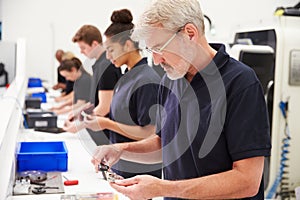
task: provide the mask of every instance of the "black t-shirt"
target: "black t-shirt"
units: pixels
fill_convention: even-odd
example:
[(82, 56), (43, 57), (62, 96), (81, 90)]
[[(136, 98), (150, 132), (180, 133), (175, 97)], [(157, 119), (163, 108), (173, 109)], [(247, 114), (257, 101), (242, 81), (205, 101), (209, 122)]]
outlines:
[(120, 68), (116, 68), (110, 61), (106, 59), (105, 55), (105, 51), (94, 64), (92, 67), (93, 73), (92, 84), (91, 91), (90, 102), (97, 106), (99, 102), (98, 95), (98, 91), (101, 90), (113, 90), (120, 77), (122, 76), (121, 70)]
[[(247, 66), (229, 57), (223, 45), (212, 45), (218, 51), (212, 62), (203, 70), (195, 75), (190, 84), (184, 78), (172, 81), (165, 76), (162, 81), (162, 86), (159, 91), (159, 102), (163, 109), (158, 110), (157, 125), (158, 134), (161, 138), (163, 150), (164, 178), (168, 180), (181, 180), (205, 176), (231, 170), (233, 162), (243, 159), (259, 156), (269, 156), (271, 146), (267, 110), (263, 93), (261, 86), (253, 70)], [(264, 199), (264, 195), (263, 180), (262, 180), (258, 194), (254, 197), (246, 199)], [(167, 199), (177, 199), (175, 198), (164, 198)]]
[(63, 91), (67, 94), (68, 94), (73, 91), (74, 83), (75, 82), (67, 80), (66, 83), (66, 89)]
[(57, 69), (57, 82), (60, 83), (66, 83), (66, 81), (65, 77), (61, 75), (58, 68)]
[[(126, 72), (116, 85), (111, 105), (110, 118), (117, 122), (128, 125), (132, 125), (145, 126), (151, 124), (155, 125), (156, 110), (155, 106), (157, 103), (157, 97), (159, 85), (161, 79), (153, 69), (147, 65), (147, 59), (145, 58), (140, 61), (130, 70)], [(157, 165), (146, 165), (120, 160), (117, 164), (113, 166), (113, 170), (122, 176), (128, 178), (140, 174), (150, 174), (161, 178), (161, 164)], [(110, 131), (110, 139), (111, 143), (116, 143), (129, 142), (133, 140), (112, 131)]]
[(65, 79), (65, 77), (61, 75), (58, 68), (57, 69), (57, 76), (58, 74), (57, 78), (57, 82), (59, 83), (63, 83), (66, 84), (66, 88), (62, 91), (65, 92), (67, 94), (68, 94), (73, 91), (74, 82), (73, 81), (69, 81)]

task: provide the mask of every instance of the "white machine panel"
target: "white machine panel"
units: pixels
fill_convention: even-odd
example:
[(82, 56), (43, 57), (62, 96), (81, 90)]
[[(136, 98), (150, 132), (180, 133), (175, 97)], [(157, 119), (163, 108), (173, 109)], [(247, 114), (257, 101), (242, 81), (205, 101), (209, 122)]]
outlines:
[(292, 50), (290, 54), (290, 67), (289, 84), (292, 85), (300, 85), (300, 50)]

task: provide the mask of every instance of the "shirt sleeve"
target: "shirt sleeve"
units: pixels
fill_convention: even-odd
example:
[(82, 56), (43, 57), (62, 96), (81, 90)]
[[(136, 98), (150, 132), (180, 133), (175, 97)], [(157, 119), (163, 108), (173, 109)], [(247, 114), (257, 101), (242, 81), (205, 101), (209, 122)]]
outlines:
[(157, 84), (147, 84), (140, 87), (135, 91), (130, 100), (129, 109), (131, 117), (136, 124), (141, 126), (145, 126), (150, 124), (155, 125), (156, 121), (157, 106), (157, 95), (159, 85)]
[(65, 93), (68, 94), (73, 91), (74, 82), (72, 81), (66, 81), (66, 86)]
[(228, 98), (227, 109), (227, 113), (224, 130), (226, 134), (225, 136), (227, 139), (229, 152), (234, 162), (238, 160), (256, 156), (269, 156), (271, 147), (270, 140), (270, 136), (269, 123), (266, 105), (261, 86), (258, 81), (237, 94), (233, 95), (234, 96)]
[(85, 100), (87, 102), (89, 101), (90, 93), (91, 81), (91, 77), (89, 75), (83, 74), (81, 78), (77, 81), (74, 84), (75, 89), (74, 90), (75, 93), (73, 94), (75, 95), (74, 99), (74, 103), (75, 103), (79, 100)]
[(98, 90), (113, 90), (121, 75), (121, 73), (120, 69), (115, 67), (114, 65), (110, 64), (104, 72), (100, 79), (98, 83)]

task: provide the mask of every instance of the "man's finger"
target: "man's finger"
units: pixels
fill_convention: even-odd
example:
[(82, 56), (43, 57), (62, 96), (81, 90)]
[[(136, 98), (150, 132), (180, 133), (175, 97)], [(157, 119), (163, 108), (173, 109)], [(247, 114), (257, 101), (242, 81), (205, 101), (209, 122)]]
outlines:
[(138, 178), (134, 177), (131, 178), (119, 180), (115, 180), (115, 184), (121, 186), (128, 186), (133, 185), (138, 183)]

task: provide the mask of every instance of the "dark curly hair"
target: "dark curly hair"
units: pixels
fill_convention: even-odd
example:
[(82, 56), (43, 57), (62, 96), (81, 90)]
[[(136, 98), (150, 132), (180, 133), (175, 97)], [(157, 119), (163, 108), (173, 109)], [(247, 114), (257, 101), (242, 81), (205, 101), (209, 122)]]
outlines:
[(130, 40), (134, 43), (135, 46), (138, 50), (138, 43), (131, 40), (130, 38), (132, 30), (133, 30), (134, 26), (133, 22), (132, 24), (133, 17), (131, 13), (128, 9), (120, 9), (122, 10), (117, 10), (112, 13), (111, 18), (111, 24), (106, 30), (104, 33), (105, 36), (110, 38), (113, 42), (118, 42), (122, 45), (124, 45), (127, 40)]

